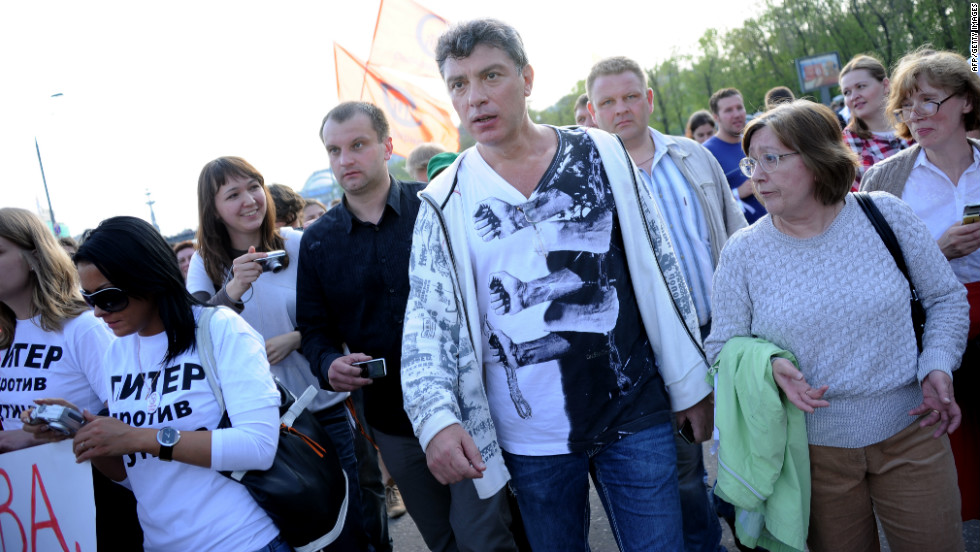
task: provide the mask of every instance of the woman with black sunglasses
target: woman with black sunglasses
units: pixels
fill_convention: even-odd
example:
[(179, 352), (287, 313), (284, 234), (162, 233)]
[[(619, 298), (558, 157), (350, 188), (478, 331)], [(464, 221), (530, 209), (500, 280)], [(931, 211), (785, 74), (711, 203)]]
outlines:
[(107, 351), (104, 362), (105, 384), (110, 417), (85, 413), (86, 423), (74, 437), (73, 446), (78, 461), (90, 460), (106, 475), (131, 487), (136, 496), (146, 550), (221, 550), (287, 551), (292, 549), (279, 537), (277, 527), (241, 484), (223, 476), (217, 471), (267, 469), (275, 456), (279, 419), (279, 395), (269, 371), (263, 339), (239, 317), (225, 308), (215, 312), (210, 324), (216, 375), (221, 387), (232, 428), (216, 429), (222, 413), (204, 374), (195, 336), (196, 322), (204, 309), (187, 291), (173, 251), (157, 231), (140, 218), (116, 217), (102, 221), (74, 255), (85, 299), (117, 337)]
[[(78, 291), (77, 274), (68, 255), (39, 217), (24, 209), (3, 208), (0, 212), (0, 358), (5, 385), (0, 386), (0, 415), (3, 425), (0, 435), (0, 453), (22, 449), (48, 442), (58, 434), (52, 431), (36, 433), (22, 431), (21, 413), (30, 412), (36, 400), (45, 397), (61, 397), (92, 411), (100, 411), (106, 397), (102, 368), (102, 358), (113, 337), (87, 307)], [(142, 541), (132, 493), (112, 483), (96, 472), (93, 481), (95, 491), (97, 543), (102, 550), (138, 549)]]

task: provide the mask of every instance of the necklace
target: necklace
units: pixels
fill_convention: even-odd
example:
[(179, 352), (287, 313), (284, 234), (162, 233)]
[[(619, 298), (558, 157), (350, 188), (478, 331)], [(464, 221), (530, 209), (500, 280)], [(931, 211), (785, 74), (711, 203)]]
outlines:
[[(135, 337), (137, 345), (135, 352), (135, 358), (138, 369), (138, 381), (140, 381), (142, 391), (146, 398), (146, 410), (147, 414), (155, 412), (159, 406), (160, 402), (160, 395), (154, 388), (153, 382), (144, 372), (141, 361), (141, 339), (137, 334)], [(115, 401), (119, 401), (124, 386), (125, 378), (115, 396)]]
[(641, 167), (652, 160), (656, 154), (656, 152), (652, 154), (646, 159), (640, 162), (638, 162), (635, 164), (639, 167)]
[(649, 157), (642, 161), (636, 162), (637, 167), (642, 167), (652, 160), (656, 155), (656, 146), (651, 136), (649, 143), (653, 150)]
[(149, 377), (144, 376), (140, 356), (140, 346), (141, 340), (137, 334), (137, 363), (140, 374), (143, 379), (143, 385), (144, 393), (149, 392), (146, 396), (146, 403), (147, 407), (146, 411), (148, 414), (156, 411), (160, 402), (160, 394), (154, 389), (155, 385), (152, 385)]

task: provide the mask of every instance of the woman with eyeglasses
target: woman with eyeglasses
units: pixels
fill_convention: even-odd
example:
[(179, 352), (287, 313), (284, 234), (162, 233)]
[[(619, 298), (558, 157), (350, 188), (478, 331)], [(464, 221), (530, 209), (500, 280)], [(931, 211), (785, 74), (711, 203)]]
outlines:
[(131, 217), (113, 217), (102, 222), (83, 243), (74, 257), (84, 298), (117, 338), (108, 348), (103, 363), (103, 378), (110, 416), (96, 416), (86, 407), (86, 423), (72, 439), (77, 462), (88, 460), (110, 478), (131, 488), (136, 497), (146, 550), (231, 550), (281, 552), (292, 550), (280, 537), (277, 527), (241, 484), (222, 475), (218, 471), (266, 469), (274, 462), (279, 426), (279, 395), (269, 371), (262, 338), (238, 316), (226, 309), (215, 311), (210, 326), (216, 372), (232, 427), (216, 430), (222, 413), (203, 371), (196, 340), (196, 324), (204, 308), (187, 292), (175, 255), (162, 236), (145, 221)]
[(845, 104), (850, 112), (850, 121), (843, 131), (845, 142), (857, 155), (860, 163), (852, 190), (856, 191), (866, 170), (876, 163), (911, 146), (911, 140), (896, 135), (891, 114), (886, 112), (886, 106), (890, 85), (884, 65), (876, 58), (866, 55), (858, 55), (851, 59), (842, 69), (840, 75), (840, 86)]
[[(964, 215), (970, 205), (980, 205), (980, 141), (969, 138), (966, 133), (980, 129), (980, 79), (963, 57), (955, 53), (924, 50), (912, 53), (901, 59), (895, 71), (888, 104), (898, 120), (896, 131), (900, 137), (916, 139), (918, 144), (873, 167), (862, 182), (862, 190), (882, 190), (901, 197), (924, 222), (959, 281), (967, 290), (970, 307), (970, 324), (968, 345), (955, 378), (956, 395), (969, 398), (977, 391), (980, 362), (980, 222)], [(963, 401), (964, 419), (962, 429), (951, 436), (963, 499), (963, 520), (980, 518), (980, 477), (976, 468), (980, 460), (980, 412), (975, 401), (967, 399)]]
[[(811, 487), (808, 546), (812, 552), (878, 550), (877, 516), (893, 550), (963, 550), (955, 472), (946, 434), (956, 429), (961, 415), (952, 393), (951, 373), (963, 351), (968, 320), (964, 291), (947, 265), (924, 224), (905, 204), (888, 194), (874, 193), (871, 197), (897, 237), (927, 315), (922, 353), (918, 355), (909, 302), (909, 285), (850, 190), (856, 170), (856, 158), (843, 141), (835, 115), (827, 107), (800, 99), (773, 109), (750, 123), (744, 132), (742, 170), (751, 179), (769, 214), (728, 240), (712, 283), (713, 329), (704, 346), (712, 363), (732, 337), (758, 337), (796, 356), (799, 368), (787, 359), (775, 357), (766, 368), (786, 399), (804, 413)], [(722, 432), (720, 446), (724, 455), (726, 435)]]
[[(37, 400), (47, 397), (61, 397), (95, 413), (101, 410), (106, 399), (102, 365), (102, 358), (113, 337), (91, 313), (79, 292), (77, 274), (68, 254), (38, 216), (26, 210), (15, 208), (1, 208), (0, 213), (0, 371), (5, 385), (0, 386), (0, 415), (3, 429), (0, 433), (0, 453), (22, 449), (60, 439), (60, 433), (48, 430), (46, 425), (36, 427), (45, 430), (35, 433), (21, 430)], [(93, 472), (97, 544), (102, 549), (139, 549), (142, 539), (132, 493), (114, 484), (98, 472)]]
[[(200, 174), (198, 184), (199, 225), (197, 237), (199, 247), (192, 257), (187, 277), (187, 290), (199, 301), (232, 307), (263, 337), (272, 373), (295, 395), (300, 396), (310, 385), (320, 389), (320, 384), (300, 350), (301, 333), (296, 330), (296, 291), (300, 244), (303, 233), (287, 226), (277, 228), (275, 205), (261, 175), (251, 164), (239, 157), (221, 157), (206, 164)], [(335, 548), (354, 535), (366, 539), (360, 526), (357, 468), (353, 435), (344, 401), (349, 394), (321, 390), (309, 407), (331, 439), (349, 480), (348, 493), (351, 506), (348, 510), (348, 527)], [(277, 250), (285, 255), (267, 258), (269, 253)]]

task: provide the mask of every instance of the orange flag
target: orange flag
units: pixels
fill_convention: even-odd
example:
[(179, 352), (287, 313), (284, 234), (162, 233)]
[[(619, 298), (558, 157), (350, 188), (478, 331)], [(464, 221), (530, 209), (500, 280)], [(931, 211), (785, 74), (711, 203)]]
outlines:
[(385, 67), (422, 77), (441, 79), (435, 59), (435, 49), (438, 38), (448, 29), (448, 23), (442, 18), (411, 0), (382, 0), (380, 6), (370, 54), (368, 60), (368, 65)]
[(385, 73), (381, 68), (367, 66), (335, 42), (334, 47), (336, 73), (338, 86), (338, 100), (343, 101), (367, 101), (381, 108), (387, 116), (393, 140), (394, 153), (405, 158), (415, 146), (427, 142), (438, 142), (449, 151), (457, 151), (459, 147), (459, 131), (450, 118), (449, 106), (446, 100), (437, 100), (419, 88)]

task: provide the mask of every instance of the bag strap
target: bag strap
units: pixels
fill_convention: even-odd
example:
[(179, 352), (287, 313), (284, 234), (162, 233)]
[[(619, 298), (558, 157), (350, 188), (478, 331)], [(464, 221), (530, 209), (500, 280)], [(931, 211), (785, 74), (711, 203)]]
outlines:
[(912, 300), (919, 301), (918, 295), (908, 271), (901, 248), (891, 228), (887, 221), (880, 212), (867, 192), (855, 192), (853, 194), (859, 205), (863, 210), (893, 258), (898, 268), (908, 282), (912, 296)]
[(281, 423), (288, 428), (291, 428), (296, 419), (309, 405), (314, 399), (318, 392), (317, 388), (311, 385), (307, 387), (305, 391), (297, 398), (289, 408), (286, 413), (281, 416)]
[(210, 321), (216, 309), (222, 307), (203, 307), (196, 329), (196, 344), (198, 352), (206, 378), (218, 403), (222, 417), (226, 410), (222, 392), (215, 375), (216, 367), (210, 328)]

